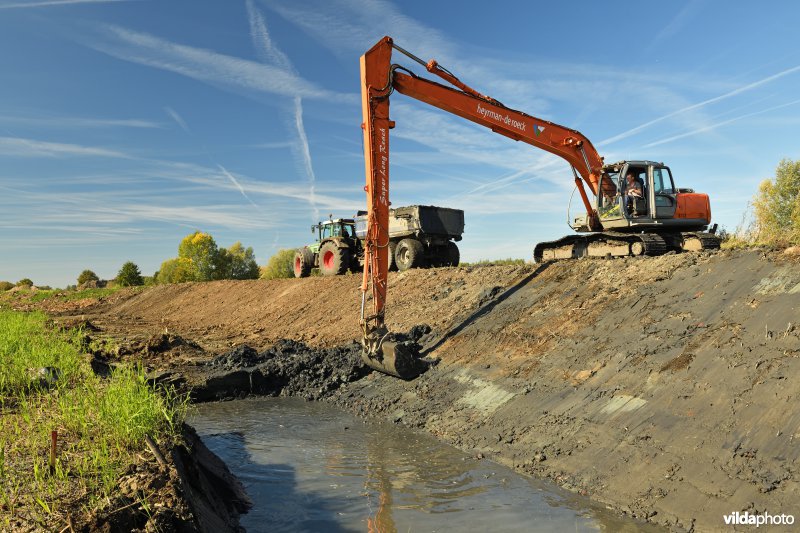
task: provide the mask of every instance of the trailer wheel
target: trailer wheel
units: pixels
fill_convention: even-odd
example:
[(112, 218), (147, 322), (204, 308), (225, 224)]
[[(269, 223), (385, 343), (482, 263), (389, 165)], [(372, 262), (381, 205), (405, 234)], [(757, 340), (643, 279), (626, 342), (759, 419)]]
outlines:
[(423, 266), (424, 262), (424, 248), (422, 243), (414, 239), (407, 238), (400, 241), (397, 245), (395, 253), (395, 259), (398, 269), (402, 271)]
[(460, 262), (460, 252), (457, 246), (454, 242), (448, 242), (446, 249), (446, 259), (445, 266), (458, 266)]
[(389, 254), (388, 259), (389, 267), (389, 271), (397, 271), (398, 269), (395, 256), (398, 243), (395, 241), (390, 241), (388, 248), (388, 252)]
[(346, 248), (340, 248), (333, 242), (328, 242), (321, 247), (319, 253), (319, 268), (322, 275), (327, 276), (340, 275), (345, 273), (350, 263), (349, 250)]
[(295, 278), (308, 277), (313, 266), (313, 255), (309, 249), (304, 248), (297, 250), (294, 257), (293, 269)]

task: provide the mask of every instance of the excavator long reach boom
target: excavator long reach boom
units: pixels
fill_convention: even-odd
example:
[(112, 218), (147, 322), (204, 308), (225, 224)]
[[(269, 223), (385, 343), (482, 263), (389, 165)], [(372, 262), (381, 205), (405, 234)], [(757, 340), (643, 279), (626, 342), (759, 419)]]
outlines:
[[(404, 345), (392, 342), (384, 321), (389, 261), (389, 179), (390, 130), (395, 126), (389, 115), (390, 95), (395, 91), (471, 121), (516, 141), (524, 142), (559, 156), (571, 166), (575, 183), (586, 212), (585, 230), (598, 232), (604, 230), (597, 209), (589, 197), (619, 197), (619, 182), (608, 179), (602, 158), (589, 140), (578, 131), (508, 108), (498, 101), (471, 88), (433, 60), (426, 62), (394, 44), (390, 37), (384, 37), (361, 57), (360, 62), (367, 206), (367, 229), (362, 287), (361, 324), (363, 332), (363, 359), (370, 366), (383, 372), (404, 378), (414, 377), (420, 368)], [(407, 56), (452, 86), (447, 86), (416, 75), (408, 69), (392, 63), (392, 54), (395, 50)], [(371, 313), (367, 308), (367, 294), (371, 294)], [(634, 246), (623, 240), (622, 246)]]
[[(604, 162), (590, 141), (579, 132), (505, 107), (501, 103), (470, 88), (432, 60), (426, 63), (395, 45), (390, 37), (385, 37), (361, 57), (361, 83), (367, 206), (367, 229), (362, 287), (361, 324), (363, 333), (364, 359), (367, 364), (383, 372), (404, 378), (414, 377), (419, 370), (419, 366), (405, 346), (391, 341), (384, 321), (389, 261), (388, 257), (389, 191), (389, 130), (395, 126), (389, 117), (389, 95), (396, 91), (472, 121), (517, 141), (523, 141), (562, 157), (573, 167), (576, 182), (590, 221), (597, 218), (583, 186), (584, 181), (595, 195)], [(391, 62), (393, 48), (423, 65), (427, 70), (454, 85), (456, 89), (417, 76)], [(368, 314), (366, 297), (369, 292), (372, 297), (372, 313)]]

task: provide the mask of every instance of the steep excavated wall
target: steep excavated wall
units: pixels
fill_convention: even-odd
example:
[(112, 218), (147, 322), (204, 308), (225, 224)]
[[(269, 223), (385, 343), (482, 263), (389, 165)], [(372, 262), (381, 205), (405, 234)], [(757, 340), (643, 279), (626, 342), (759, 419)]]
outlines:
[(430, 431), (459, 446), (474, 449), (537, 476), (545, 476), (638, 517), (689, 529), (724, 530), (723, 515), (738, 511), (800, 514), (798, 475), (800, 452), (800, 412), (796, 409), (800, 391), (800, 269), (795, 261), (773, 261), (753, 252), (703, 256), (671, 256), (652, 259), (554, 264), (465, 326), (435, 351), (445, 361), (416, 382), (406, 383), (381, 377), (352, 384), (341, 390), (338, 401), (367, 413), (379, 412)]

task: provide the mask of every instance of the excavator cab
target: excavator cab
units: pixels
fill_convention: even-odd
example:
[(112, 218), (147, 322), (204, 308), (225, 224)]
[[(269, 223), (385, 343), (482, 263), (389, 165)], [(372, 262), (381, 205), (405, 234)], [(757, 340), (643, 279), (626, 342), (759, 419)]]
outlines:
[[(694, 227), (708, 225), (708, 215), (697, 208), (697, 220), (674, 220), (677, 219), (690, 219), (695, 217), (679, 216), (677, 212), (678, 206), (681, 201), (695, 202), (703, 200), (690, 189), (678, 189), (675, 185), (670, 169), (662, 163), (647, 161), (630, 161), (608, 165), (600, 178), (596, 203), (600, 220), (605, 230), (622, 231), (641, 230), (650, 229), (654, 226), (661, 227), (675, 225), (677, 231), (681, 231), (681, 226), (693, 226), (691, 230), (700, 229)], [(629, 195), (629, 188), (626, 178), (631, 173), (643, 192), (640, 198)]]

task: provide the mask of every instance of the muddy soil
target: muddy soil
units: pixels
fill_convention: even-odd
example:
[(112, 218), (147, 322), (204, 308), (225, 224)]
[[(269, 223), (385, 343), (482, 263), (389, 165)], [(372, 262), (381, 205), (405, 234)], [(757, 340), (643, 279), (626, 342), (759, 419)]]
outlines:
[(446, 441), (536, 476), (548, 478), (631, 516), (685, 530), (724, 530), (723, 516), (736, 511), (800, 514), (800, 446), (800, 413), (795, 409), (800, 391), (800, 265), (797, 258), (758, 250), (611, 260), (575, 260), (537, 266), (452, 268), (408, 271), (390, 276), (387, 322), (393, 331), (430, 331), (419, 338), (425, 356), (441, 362), (410, 383), (363, 370), (357, 361), (358, 276), (293, 280), (185, 284), (126, 294), (73, 312), (62, 310), (61, 320), (87, 320), (117, 344), (116, 358), (138, 359), (156, 371), (157, 378), (192, 387), (200, 400), (254, 393), (296, 395), (333, 401), (363, 415), (382, 417), (430, 432)]

